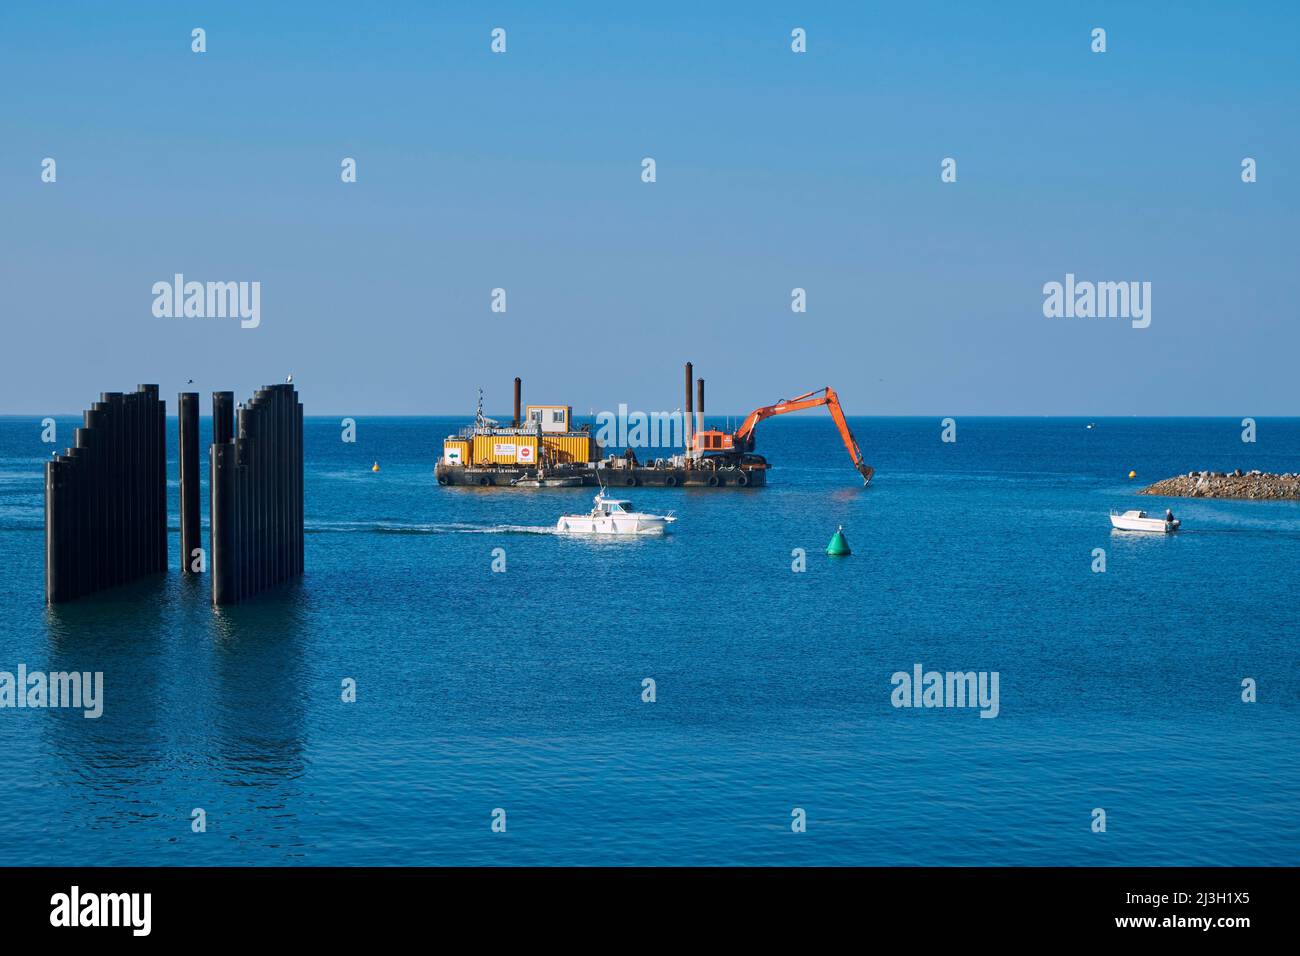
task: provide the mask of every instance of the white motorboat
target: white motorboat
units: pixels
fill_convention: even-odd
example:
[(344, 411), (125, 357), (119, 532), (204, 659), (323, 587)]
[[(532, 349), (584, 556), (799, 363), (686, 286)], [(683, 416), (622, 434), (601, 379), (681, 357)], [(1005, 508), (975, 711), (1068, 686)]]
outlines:
[(577, 487), (583, 485), (583, 478), (579, 476), (562, 476), (554, 477), (541, 476), (537, 477), (517, 477), (510, 482), (513, 487), (534, 488), (558, 488)]
[(657, 534), (666, 533), (668, 524), (676, 520), (673, 514), (657, 515), (635, 511), (630, 500), (610, 498), (601, 493), (595, 496), (593, 508), (589, 514), (575, 515), (565, 515), (559, 518), (556, 527), (556, 533), (634, 535)]
[(550, 472), (543, 466), (539, 466), (532, 474), (526, 473), (512, 480), (510, 484), (514, 487), (543, 488), (575, 487), (583, 484), (584, 480), (581, 475), (566, 474), (562, 471), (558, 474)]
[(1118, 530), (1166, 533), (1176, 531), (1180, 526), (1180, 520), (1173, 517), (1172, 512), (1167, 511), (1165, 517), (1150, 517), (1142, 510), (1129, 510), (1121, 514), (1111, 513), (1110, 518), (1113, 528)]

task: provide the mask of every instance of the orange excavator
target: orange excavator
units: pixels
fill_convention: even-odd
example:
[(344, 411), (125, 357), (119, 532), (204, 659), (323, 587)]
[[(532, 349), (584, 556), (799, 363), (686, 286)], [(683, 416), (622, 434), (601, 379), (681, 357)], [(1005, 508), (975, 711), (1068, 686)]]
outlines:
[(766, 418), (820, 406), (827, 406), (855, 468), (863, 478), (864, 486), (869, 483), (875, 470), (865, 463), (862, 453), (848, 426), (836, 392), (828, 386), (796, 397), (756, 409), (749, 414), (740, 427), (733, 433), (711, 430), (699, 430), (692, 435), (692, 458), (720, 461), (737, 465), (746, 458), (754, 459), (755, 431), (757, 424)]

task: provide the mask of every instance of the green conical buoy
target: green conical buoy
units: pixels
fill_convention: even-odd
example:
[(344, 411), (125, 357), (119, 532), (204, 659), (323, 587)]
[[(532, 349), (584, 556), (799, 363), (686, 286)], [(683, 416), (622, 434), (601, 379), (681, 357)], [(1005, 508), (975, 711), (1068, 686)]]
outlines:
[(827, 547), (826, 554), (832, 556), (849, 556), (852, 552), (843, 533), (842, 524), (834, 534)]

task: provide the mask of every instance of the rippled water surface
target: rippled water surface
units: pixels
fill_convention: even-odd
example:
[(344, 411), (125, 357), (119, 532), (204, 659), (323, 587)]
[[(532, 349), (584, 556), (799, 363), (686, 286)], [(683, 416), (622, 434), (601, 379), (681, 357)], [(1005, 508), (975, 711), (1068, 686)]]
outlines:
[[(307, 574), (300, 582), (234, 608), (212, 611), (206, 584), (172, 574), (51, 610), (42, 605), (42, 446), (37, 418), (0, 418), (0, 669), (104, 671), (106, 708), (98, 721), (68, 710), (0, 710), (0, 862), (26, 864), (549, 864), (1294, 864), (1300, 857), (1297, 613), (1300, 503), (1135, 499), (1129, 469), (1148, 481), (1193, 469), (1300, 471), (1300, 420), (1260, 420), (1258, 443), (1243, 444), (1235, 420), (1145, 420), (961, 419), (956, 444), (941, 443), (938, 420), (855, 419), (853, 425), (878, 478), (863, 491), (828, 420), (812, 417), (764, 422), (758, 448), (776, 465), (764, 490), (637, 490), (639, 508), (678, 513), (674, 534), (662, 539), (592, 540), (550, 534), (558, 514), (589, 508), (589, 490), (439, 489), (431, 470), (449, 419), (359, 419), (357, 444), (343, 444), (336, 419), (307, 421)], [(894, 709), (890, 675), (920, 662), (925, 669), (998, 671), (1000, 715), (986, 720), (973, 709)], [(1172, 504), (1186, 529), (1170, 537), (1111, 534), (1109, 510)], [(842, 523), (855, 555), (836, 561), (822, 551)], [(172, 526), (176, 527), (175, 421), (169, 423)], [(793, 807), (807, 810), (807, 833), (790, 832)], [(1258, 704), (1241, 703), (1245, 677), (1258, 681)], [(357, 680), (357, 703), (340, 701), (341, 680)], [(490, 832), (495, 807), (507, 810), (507, 833)], [(207, 811), (207, 833), (190, 832), (195, 807)], [(1096, 807), (1107, 811), (1107, 833), (1090, 832)], [(806, 549), (807, 571), (792, 573), (793, 549)], [(640, 700), (645, 677), (656, 681), (657, 702)], [(1094, 548), (1106, 550), (1106, 573), (1092, 573)], [(494, 548), (505, 549), (506, 573), (491, 571)]]

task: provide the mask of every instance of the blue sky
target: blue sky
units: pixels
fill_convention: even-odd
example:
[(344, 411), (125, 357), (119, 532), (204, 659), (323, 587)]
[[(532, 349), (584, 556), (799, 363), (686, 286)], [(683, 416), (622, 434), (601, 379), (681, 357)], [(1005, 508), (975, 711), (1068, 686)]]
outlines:
[[(572, 403), (577, 409), (675, 409), (685, 359), (707, 378), (711, 412), (734, 413), (828, 383), (837, 388), (849, 414), (1292, 415), (1300, 334), (1295, 296), (1300, 13), (1294, 3), (813, 4), (19, 3), (0, 6), (0, 276), (6, 319), (0, 413), (76, 412), (102, 391), (157, 381), (171, 404), (185, 381), (244, 394), (293, 371), (309, 413), (469, 413), (481, 384), (491, 411), (507, 410), (512, 376), (524, 377), (526, 400)], [(150, 287), (179, 271), (189, 279), (261, 281), (262, 326), (245, 331), (229, 320), (155, 319)], [(1070, 272), (1082, 279), (1152, 282), (1152, 322), (1044, 319), (1042, 285)], [(358, 159), (358, 183), (340, 183), (342, 157)], [(789, 51), (794, 26), (808, 30), (808, 54)], [(507, 29), (508, 53), (492, 55), (489, 31)], [(790, 312), (791, 288), (807, 289), (808, 313)], [(39, 181), (44, 156), (58, 160), (58, 183)], [(958, 182), (940, 183), (940, 160), (957, 159)], [(508, 312), (489, 311), (491, 288), (507, 289)], [(1241, 183), (1240, 161), (1257, 159), (1259, 182)], [(1090, 52), (1090, 30), (1106, 28), (1108, 52)], [(656, 158), (658, 182), (640, 182), (642, 157)], [(208, 53), (189, 51), (194, 26), (206, 28)]]

